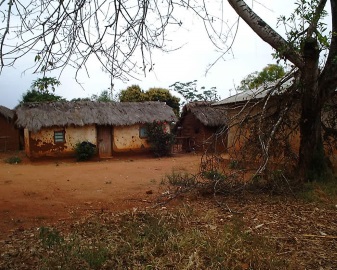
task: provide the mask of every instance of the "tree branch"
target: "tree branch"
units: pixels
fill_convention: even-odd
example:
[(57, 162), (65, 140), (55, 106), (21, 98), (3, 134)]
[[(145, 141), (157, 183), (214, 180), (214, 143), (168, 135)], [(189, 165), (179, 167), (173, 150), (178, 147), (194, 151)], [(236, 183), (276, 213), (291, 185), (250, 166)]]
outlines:
[(329, 54), (324, 68), (319, 78), (319, 89), (323, 96), (327, 97), (335, 92), (337, 87), (337, 0), (330, 0), (331, 6), (332, 28), (332, 34), (331, 41), (329, 49)]
[(325, 7), (327, 0), (320, 0), (320, 1), (316, 9), (313, 21), (311, 23), (308, 28), (307, 33), (307, 37), (311, 37), (317, 28), (317, 25), (321, 17), (323, 11)]
[(229, 3), (240, 17), (244, 20), (259, 37), (271, 46), (277, 51), (280, 52), (281, 56), (288, 60), (300, 69), (304, 68), (304, 63), (302, 58), (289, 43), (285, 40), (264, 21), (260, 17), (242, 0), (228, 0)]

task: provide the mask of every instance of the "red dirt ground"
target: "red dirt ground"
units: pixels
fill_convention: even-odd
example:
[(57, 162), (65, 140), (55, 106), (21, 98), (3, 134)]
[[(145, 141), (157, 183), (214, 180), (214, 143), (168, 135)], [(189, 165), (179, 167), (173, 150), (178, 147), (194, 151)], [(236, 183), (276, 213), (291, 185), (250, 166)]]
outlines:
[(89, 211), (114, 211), (151, 206), (151, 202), (155, 201), (160, 187), (160, 183), (165, 174), (169, 174), (174, 170), (187, 171), (193, 173), (197, 172), (200, 156), (191, 154), (177, 155), (167, 158), (156, 159), (151, 157), (133, 157), (113, 158), (108, 160), (77, 163), (73, 160), (64, 160), (60, 161), (54, 160), (30, 162), (27, 158), (23, 158), (23, 162), (18, 164), (9, 164), (5, 162), (5, 158), (14, 155), (1, 153), (0, 158), (0, 240), (13, 230), (22, 230), (34, 226), (43, 226), (57, 222), (65, 222), (73, 220), (83, 215)]

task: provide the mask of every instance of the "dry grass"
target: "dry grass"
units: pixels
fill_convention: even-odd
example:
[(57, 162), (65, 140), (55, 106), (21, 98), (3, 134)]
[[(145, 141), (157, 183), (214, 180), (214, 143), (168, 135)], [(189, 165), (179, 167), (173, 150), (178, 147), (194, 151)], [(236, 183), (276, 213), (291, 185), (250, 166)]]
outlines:
[(278, 251), (275, 241), (259, 236), (245, 230), (242, 219), (236, 218), (229, 222), (222, 221), (217, 210), (211, 209), (196, 210), (190, 205), (186, 205), (175, 210), (138, 211), (119, 214), (109, 214), (95, 215), (72, 226), (70, 233), (56, 228), (41, 228), (37, 231), (32, 233), (31, 238), (21, 243), (17, 250), (8, 250), (3, 253), (0, 269), (28, 269), (32, 267), (36, 269), (288, 269), (289, 264), (277, 255)]

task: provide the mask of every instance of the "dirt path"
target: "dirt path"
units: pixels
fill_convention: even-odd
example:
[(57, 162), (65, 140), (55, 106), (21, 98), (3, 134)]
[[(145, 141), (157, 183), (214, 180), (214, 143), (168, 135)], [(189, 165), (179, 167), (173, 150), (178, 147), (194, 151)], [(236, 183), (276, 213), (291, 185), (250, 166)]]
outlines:
[(4, 162), (4, 154), (0, 162), (0, 239), (12, 230), (21, 230), (34, 226), (42, 226), (56, 222), (66, 222), (82, 216), (88, 211), (122, 210), (149, 206), (149, 202), (155, 200), (162, 178), (174, 170), (184, 170), (192, 173), (197, 172), (200, 156), (194, 155), (178, 155), (168, 158), (156, 159), (148, 157), (113, 159), (97, 162), (77, 163), (71, 160), (59, 162), (54, 161), (34, 162), (26, 161), (22, 163), (13, 165)]

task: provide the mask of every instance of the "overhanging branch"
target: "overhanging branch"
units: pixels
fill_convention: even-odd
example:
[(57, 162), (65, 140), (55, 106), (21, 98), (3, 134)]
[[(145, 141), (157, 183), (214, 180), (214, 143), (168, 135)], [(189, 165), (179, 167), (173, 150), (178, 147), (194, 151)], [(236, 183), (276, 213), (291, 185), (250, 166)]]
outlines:
[(263, 40), (271, 46), (283, 56), (283, 57), (291, 62), (300, 69), (304, 68), (304, 63), (301, 56), (297, 53), (293, 47), (275, 31), (263, 20), (242, 0), (228, 0), (229, 3), (240, 17), (244, 20), (257, 35)]

